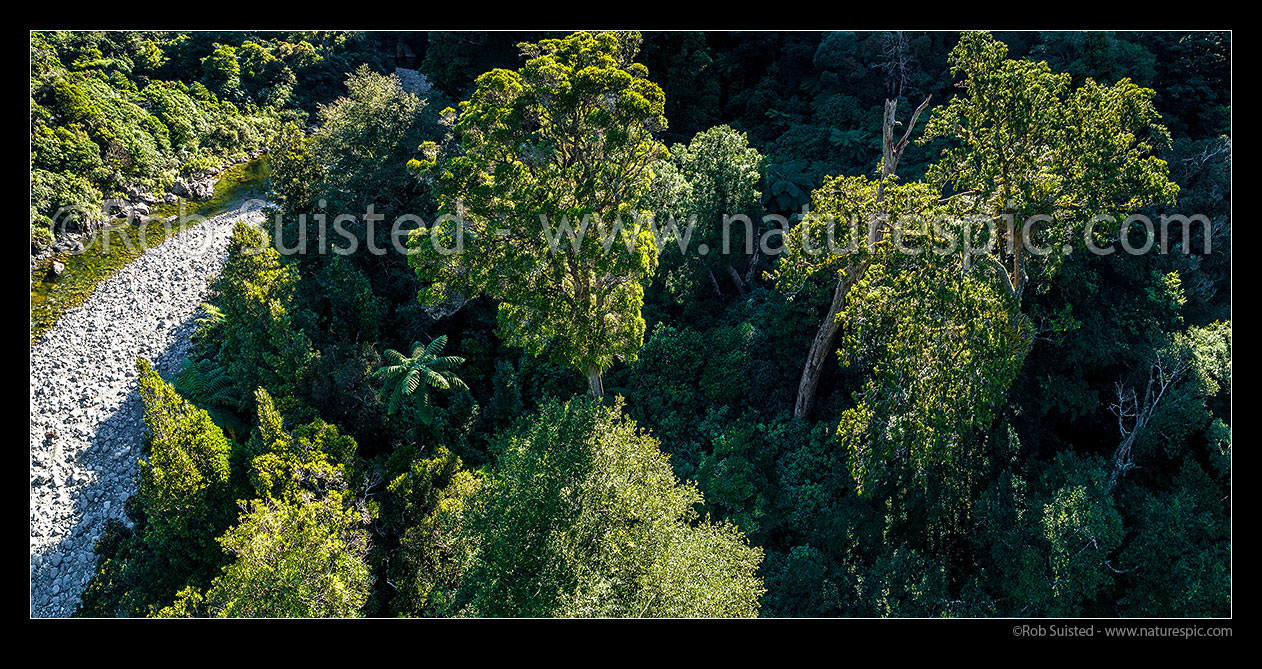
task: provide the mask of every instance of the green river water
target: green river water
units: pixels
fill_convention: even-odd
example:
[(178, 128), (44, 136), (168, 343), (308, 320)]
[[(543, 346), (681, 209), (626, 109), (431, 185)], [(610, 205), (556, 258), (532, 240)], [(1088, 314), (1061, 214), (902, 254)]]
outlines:
[[(266, 197), (267, 178), (270, 173), (267, 157), (263, 157), (230, 167), (220, 175), (213, 198), (201, 201), (181, 199), (175, 203), (155, 205), (149, 216), (154, 222), (144, 226), (124, 223), (111, 225), (84, 241), (85, 251), (78, 254), (62, 254), (43, 261), (32, 273), (30, 331), (32, 346), (68, 310), (82, 304), (100, 282), (142, 254), (144, 250), (160, 244), (171, 230), (160, 222), (168, 217), (184, 213), (208, 218), (227, 211), (244, 200)], [(49, 267), (54, 259), (64, 264), (65, 269), (60, 277), (52, 278)]]

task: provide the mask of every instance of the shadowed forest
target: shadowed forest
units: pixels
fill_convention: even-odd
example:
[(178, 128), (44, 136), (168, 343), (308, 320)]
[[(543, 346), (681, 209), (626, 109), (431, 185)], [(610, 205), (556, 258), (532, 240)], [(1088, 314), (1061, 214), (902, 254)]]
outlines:
[[(268, 153), (268, 222), (237, 225), (181, 373), (166, 378), (137, 361), (150, 437), (126, 523), (113, 521), (97, 545), (97, 565), (79, 616), (415, 617), (1036, 617), (1231, 616), (1231, 46), (1229, 34), (1164, 32), (422, 33), (417, 32), (35, 32), (31, 36), (31, 253), (56, 243), (67, 204), (91, 210), (133, 191), (163, 193), (190, 174), (261, 149)], [(593, 236), (550, 250), (548, 221), (645, 217), (691, 224), (687, 250), (642, 230), (619, 229), (611, 252)], [(830, 221), (863, 220), (863, 245), (838, 252), (827, 245)], [(344, 214), (357, 218), (326, 239), (311, 226)], [(404, 215), (417, 222), (399, 238), (388, 224)], [(101, 222), (80, 216), (70, 227), (88, 231)], [(327, 253), (326, 241), (359, 250)]]

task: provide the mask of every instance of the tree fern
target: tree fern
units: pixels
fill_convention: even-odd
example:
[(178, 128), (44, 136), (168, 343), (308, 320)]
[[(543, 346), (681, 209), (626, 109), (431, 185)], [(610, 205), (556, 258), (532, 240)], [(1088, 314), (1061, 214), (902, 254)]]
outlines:
[(217, 324), (224, 321), (225, 317), (221, 309), (215, 305), (207, 302), (202, 302), (200, 306), (206, 313), (206, 315), (195, 320), (200, 326), (207, 326)]
[(426, 347), (414, 342), (410, 358), (390, 348), (383, 353), (385, 364), (371, 374), (371, 378), (384, 379), (381, 398), (385, 403), (389, 414), (397, 413), (409, 398), (414, 399), (417, 415), (423, 423), (429, 424), (433, 417), (433, 405), (429, 396), (429, 388), (433, 387), (441, 390), (465, 390), (468, 386), (452, 371), (465, 360), (457, 356), (439, 356), (447, 342), (446, 334), (436, 338)]
[(224, 368), (214, 360), (204, 359), (194, 362), (185, 358), (181, 371), (174, 380), (173, 387), (188, 401), (206, 411), (215, 423), (234, 437), (245, 430), (245, 424), (234, 411), (241, 405), (241, 394)]

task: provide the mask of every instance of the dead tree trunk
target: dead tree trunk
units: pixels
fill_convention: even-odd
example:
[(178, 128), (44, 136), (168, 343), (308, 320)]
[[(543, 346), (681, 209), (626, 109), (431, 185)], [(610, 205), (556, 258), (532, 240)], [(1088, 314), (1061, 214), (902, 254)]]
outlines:
[[(794, 407), (794, 417), (801, 419), (809, 417), (814, 403), (817, 388), (825, 360), (833, 350), (833, 343), (840, 326), (838, 318), (850, 288), (865, 274), (870, 263), (870, 259), (854, 261), (837, 282), (829, 309), (814, 338), (804, 366)], [(897, 166), (908, 144), (918, 117), (929, 104), (928, 96), (914, 111), (903, 135), (896, 144), (893, 138), (897, 100), (887, 100), (885, 104), (883, 128), (883, 156), (881, 178), (878, 184), (876, 200), (878, 210), (877, 217), (882, 215), (880, 204), (883, 200), (885, 180), (896, 174)], [(888, 229), (888, 224), (880, 224), (870, 242), (873, 246), (882, 240)]]
[(705, 270), (709, 280), (712, 289), (716, 295), (721, 299), (724, 297), (723, 293), (712, 270), (709, 266), (705, 266)]
[(1140, 439), (1168, 390), (1188, 368), (1188, 361), (1172, 361), (1158, 353), (1149, 373), (1142, 405), (1139, 401), (1135, 388), (1118, 383), (1115, 387), (1118, 401), (1109, 408), (1117, 418), (1122, 440), (1112, 456), (1112, 467), (1105, 488), (1106, 495), (1114, 492), (1127, 472), (1136, 467), (1133, 457), (1133, 446)]
[(745, 273), (744, 282), (747, 285), (752, 285), (753, 280), (755, 277), (756, 270), (760, 260), (761, 248), (756, 246), (755, 249), (754, 254), (749, 263)]

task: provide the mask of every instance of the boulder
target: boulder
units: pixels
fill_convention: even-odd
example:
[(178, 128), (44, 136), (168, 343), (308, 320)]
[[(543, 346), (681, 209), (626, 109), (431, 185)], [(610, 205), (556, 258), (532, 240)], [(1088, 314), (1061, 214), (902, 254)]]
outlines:
[(56, 243), (53, 247), (53, 252), (74, 255), (81, 254), (85, 249), (83, 244), (75, 235), (67, 235)]
[(172, 188), (172, 192), (178, 196), (196, 199), (208, 199), (214, 196), (214, 183), (213, 179), (205, 177), (198, 178), (194, 177), (187, 180), (183, 178), (178, 179)]
[(157, 203), (157, 198), (149, 192), (146, 186), (138, 184), (134, 184), (124, 189), (128, 199), (132, 202), (142, 202), (151, 205)]
[(130, 209), (129, 203), (125, 200), (117, 198), (111, 198), (103, 200), (102, 209), (107, 216), (120, 215), (126, 216)]
[(214, 195), (214, 187), (215, 183), (213, 179), (204, 179), (193, 183), (191, 189), (194, 197), (198, 199), (211, 199)]

